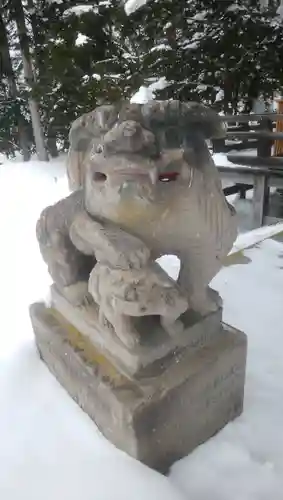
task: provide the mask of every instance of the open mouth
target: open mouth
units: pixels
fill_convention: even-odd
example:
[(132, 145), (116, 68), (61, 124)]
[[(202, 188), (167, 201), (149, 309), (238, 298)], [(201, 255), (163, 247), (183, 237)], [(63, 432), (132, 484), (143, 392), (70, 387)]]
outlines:
[(99, 172), (95, 172), (93, 176), (93, 180), (96, 182), (105, 182), (107, 180), (107, 176), (103, 173)]

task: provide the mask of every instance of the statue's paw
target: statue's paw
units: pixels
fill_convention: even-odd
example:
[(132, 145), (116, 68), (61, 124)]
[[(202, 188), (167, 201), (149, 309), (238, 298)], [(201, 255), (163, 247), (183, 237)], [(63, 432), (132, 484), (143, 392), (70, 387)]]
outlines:
[(63, 287), (62, 292), (65, 297), (72, 305), (77, 307), (80, 306), (85, 306), (89, 305), (93, 303), (93, 300), (87, 289), (87, 282), (85, 281), (81, 281), (71, 285)]
[(113, 324), (115, 332), (118, 337), (123, 344), (127, 346), (127, 348), (132, 349), (136, 347), (139, 344), (140, 338), (139, 334), (133, 324), (133, 321), (131, 317), (124, 315), (120, 315), (115, 318), (115, 323)]
[(120, 340), (127, 348), (131, 350), (135, 348), (139, 343), (139, 335), (135, 329), (134, 328), (129, 331), (122, 330), (118, 329), (114, 329), (117, 336)]
[(102, 328), (112, 329), (116, 335), (123, 344), (129, 349), (133, 349), (139, 344), (140, 338), (139, 334), (133, 324), (131, 317), (125, 315), (109, 314), (109, 319), (100, 306), (99, 315), (99, 322)]

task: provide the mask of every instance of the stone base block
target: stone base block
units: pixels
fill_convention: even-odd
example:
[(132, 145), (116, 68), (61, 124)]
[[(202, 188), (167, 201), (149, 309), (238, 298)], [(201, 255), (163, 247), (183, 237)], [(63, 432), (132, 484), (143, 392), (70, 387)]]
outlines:
[[(113, 329), (102, 327), (99, 323), (97, 306), (93, 304), (74, 307), (58, 290), (54, 284), (51, 288), (51, 307), (70, 324), (101, 353), (116, 367), (119, 372), (124, 373), (126, 377), (138, 379), (156, 377), (166, 370), (171, 361), (172, 355), (174, 359), (183, 349), (190, 349), (191, 355), (204, 346), (214, 342), (221, 332), (220, 327), (222, 316), (222, 308), (205, 316), (190, 310), (181, 316), (184, 327), (181, 331), (171, 336), (162, 328), (159, 317), (144, 316), (136, 319), (136, 329), (140, 335), (140, 342), (134, 349), (130, 349), (121, 343)], [(211, 290), (210, 294), (217, 294)]]
[(187, 347), (177, 356), (172, 358), (171, 363), (163, 374), (143, 381), (128, 378), (123, 374), (94, 347), (87, 338), (81, 337), (81, 342), (72, 343), (72, 337), (76, 332), (73, 326), (63, 321), (42, 303), (31, 305), (30, 313), (40, 355), (51, 371), (71, 396), (94, 421), (103, 434), (115, 445), (143, 463), (165, 474), (173, 462), (185, 456), (196, 447), (211, 437), (231, 420), (241, 414), (243, 405), (247, 343), (245, 334), (222, 323), (220, 333), (214, 342), (192, 354)]

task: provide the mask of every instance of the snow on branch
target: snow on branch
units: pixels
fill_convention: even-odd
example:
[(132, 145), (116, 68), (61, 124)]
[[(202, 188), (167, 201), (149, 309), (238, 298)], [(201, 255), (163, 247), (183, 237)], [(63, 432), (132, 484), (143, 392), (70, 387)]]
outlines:
[[(77, 5), (69, 8), (64, 11), (64, 16), (68, 16), (72, 14), (78, 15), (79, 16), (87, 12), (98, 12), (98, 8), (94, 5), (85, 5), (81, 4), (83, 5)], [(57, 2), (59, 1), (57, 0), (56, 0)]]
[(147, 3), (148, 0), (124, 0), (124, 4), (126, 13), (128, 15), (132, 14), (134, 12)]
[(79, 33), (78, 32), (77, 37), (75, 41), (75, 46), (81, 46), (88, 42), (88, 37), (85, 35), (81, 33)]
[[(92, 4), (81, 4), (69, 8), (65, 11), (65, 15), (75, 14), (80, 15), (86, 12), (91, 11), (97, 11), (98, 7)], [(127, 15), (130, 15), (148, 2), (148, 0), (121, 0), (124, 5), (125, 11)], [(111, 6), (111, 0), (102, 0), (98, 5)], [(59, 3), (57, 4), (63, 3), (63, 0), (47, 0), (51, 3)]]
[(156, 81), (152, 83), (147, 87), (145, 86), (141, 86), (137, 92), (132, 96), (131, 101), (132, 103), (143, 104), (155, 99), (155, 91), (161, 90), (165, 89), (168, 85), (169, 84), (164, 77), (162, 77)]

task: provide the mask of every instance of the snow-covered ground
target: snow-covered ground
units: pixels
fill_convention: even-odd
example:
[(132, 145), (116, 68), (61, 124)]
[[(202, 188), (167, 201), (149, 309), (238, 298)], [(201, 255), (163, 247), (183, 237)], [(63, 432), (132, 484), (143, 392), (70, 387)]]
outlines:
[[(31, 162), (27, 164), (6, 161), (0, 168), (0, 223), (1, 245), (0, 276), (1, 320), (0, 376), (0, 498), (4, 500), (121, 500), (156, 500), (279, 500), (283, 499), (283, 437), (282, 426), (283, 404), (283, 314), (282, 309), (283, 287), (283, 243), (274, 239), (257, 242), (270, 234), (271, 229), (262, 229), (251, 235), (241, 235), (234, 250), (257, 243), (254, 247), (243, 250), (241, 256), (234, 255), (212, 283), (224, 297), (224, 320), (247, 332), (249, 343), (245, 405), (243, 415), (191, 455), (174, 465), (168, 478), (163, 477), (123, 454), (103, 438), (93, 423), (75, 404), (50, 374), (36, 353), (27, 307), (31, 302), (45, 296), (50, 281), (38, 250), (34, 232), (35, 223), (41, 209), (67, 193), (67, 185), (62, 162), (43, 163)], [(174, 274), (177, 262), (171, 258), (166, 261), (167, 269)]]

